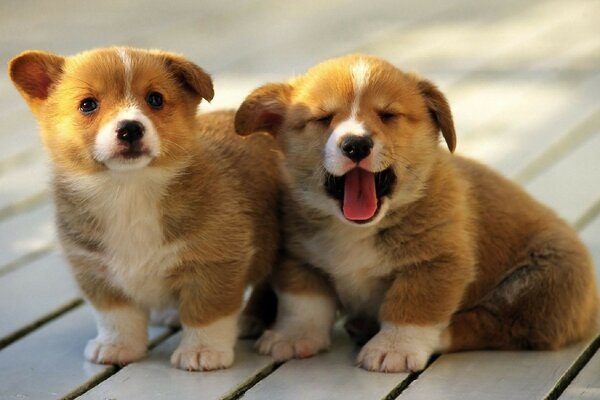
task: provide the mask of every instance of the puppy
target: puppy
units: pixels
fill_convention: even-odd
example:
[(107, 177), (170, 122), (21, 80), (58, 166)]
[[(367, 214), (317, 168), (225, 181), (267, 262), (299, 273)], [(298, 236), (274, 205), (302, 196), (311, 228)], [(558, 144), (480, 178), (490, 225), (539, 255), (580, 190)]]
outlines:
[[(357, 363), (368, 371), (422, 371), (432, 353), (477, 349), (556, 349), (593, 333), (598, 300), (590, 256), (571, 228), (557, 216), (512, 183), (477, 162), (450, 154), (457, 146), (451, 110), (443, 94), (431, 82), (403, 72), (383, 60), (363, 55), (351, 55), (323, 62), (289, 83), (268, 84), (253, 91), (238, 109), (235, 122), (237, 132), (243, 135), (256, 131), (268, 131), (277, 137), (283, 149), (288, 193), (284, 208), (285, 250), (288, 257), (273, 278), (280, 302), (276, 324), (256, 343), (260, 352), (281, 359), (311, 356), (328, 347), (338, 303), (347, 316), (346, 328), (360, 341), (367, 341), (358, 356)], [(440, 130), (450, 152), (438, 145)]]
[(107, 48), (66, 57), (38, 51), (28, 51), (14, 58), (9, 65), (9, 75), (38, 120), (43, 140), (51, 158), (57, 227), (61, 243), (79, 285), (96, 312), (98, 336), (89, 342), (85, 350), (85, 357), (93, 362), (125, 364), (141, 358), (146, 352), (148, 315), (150, 309), (177, 308), (183, 328), (182, 340), (171, 359), (173, 366), (187, 370), (211, 370), (229, 367), (233, 363), (238, 318), (246, 285), (264, 280), (277, 256), (278, 230), (276, 215), (278, 184), (276, 143), (268, 134), (244, 140), (234, 133), (233, 111), (196, 115), (201, 98), (210, 101), (213, 97), (212, 79), (199, 67), (182, 57), (171, 53), (124, 48)]

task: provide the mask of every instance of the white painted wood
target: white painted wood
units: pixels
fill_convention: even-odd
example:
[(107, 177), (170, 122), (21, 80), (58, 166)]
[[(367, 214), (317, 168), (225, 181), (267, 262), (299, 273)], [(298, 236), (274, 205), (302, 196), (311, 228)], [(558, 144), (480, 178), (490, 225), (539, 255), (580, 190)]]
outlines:
[(596, 218), (588, 225), (584, 229), (581, 233), (581, 237), (588, 246), (595, 261), (597, 282), (600, 283), (600, 216), (596, 216)]
[(560, 400), (593, 399), (600, 399), (600, 353), (596, 353), (596, 354), (567, 388), (560, 397)]
[(342, 399), (347, 400), (379, 399), (384, 397), (407, 377), (407, 373), (396, 373), (392, 374), (369, 372), (354, 365), (358, 350), (338, 325), (334, 332), (334, 339), (331, 351), (308, 359), (288, 361), (273, 373), (246, 393), (243, 399), (254, 400), (272, 399), (301, 400), (307, 399), (316, 400)]
[(228, 394), (266, 367), (273, 363), (269, 357), (257, 355), (253, 350), (251, 341), (240, 341), (236, 347), (235, 361), (231, 369), (207, 372), (189, 372), (176, 369), (169, 364), (169, 357), (179, 343), (181, 335), (177, 334), (153, 350), (148, 358), (140, 362), (129, 365), (118, 373), (83, 395), (80, 399), (92, 400), (115, 399), (143, 399), (147, 400), (160, 399), (219, 399)]
[(30, 253), (47, 247), (55, 241), (55, 230), (53, 220), (53, 207), (50, 203), (22, 214), (17, 215), (6, 219), (0, 222), (0, 270), (5, 266), (13, 261)]
[(0, 278), (0, 330), (0, 339), (38, 320), (55, 311), (64, 305), (72, 302), (81, 296), (68, 266), (60, 253), (54, 252), (14, 271), (8, 273)]
[(574, 151), (566, 157), (558, 161), (530, 183), (527, 187), (529, 192), (552, 208), (569, 221), (573, 222), (595, 202), (600, 196), (600, 160), (598, 156), (600, 152), (600, 125), (595, 136), (583, 143)]
[[(84, 347), (88, 340), (94, 338), (96, 333), (95, 324), (91, 311), (88, 305), (77, 309), (51, 322), (0, 351), (0, 399), (54, 399), (62, 397), (112, 367), (93, 364), (85, 361), (83, 354)], [(154, 338), (164, 333), (167, 329), (152, 327), (150, 331), (150, 337)]]
[(524, 400), (541, 399), (553, 389), (555, 383), (569, 366), (585, 348), (586, 344), (579, 345), (557, 352), (469, 352), (444, 355), (437, 360), (415, 381), (400, 395), (399, 400), (429, 400), (433, 399), (488, 400)]
[(14, 205), (40, 195), (41, 193), (48, 192), (49, 186), (49, 167), (42, 153), (38, 151), (33, 162), (12, 168), (0, 175), (0, 212)]

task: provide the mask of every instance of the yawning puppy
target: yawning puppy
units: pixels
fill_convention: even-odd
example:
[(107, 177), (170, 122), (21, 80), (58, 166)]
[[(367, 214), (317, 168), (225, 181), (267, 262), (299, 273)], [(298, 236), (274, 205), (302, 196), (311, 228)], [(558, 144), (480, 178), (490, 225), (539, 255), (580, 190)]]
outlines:
[(358, 356), (358, 364), (371, 371), (415, 371), (423, 369), (432, 353), (470, 349), (553, 349), (583, 338), (593, 332), (597, 306), (597, 294), (590, 255), (569, 226), (511, 182), (478, 163), (449, 153), (438, 145), (440, 130), (451, 153), (457, 145), (451, 112), (444, 96), (431, 82), (403, 72), (388, 63), (369, 56), (353, 55), (323, 62), (289, 83), (263, 85), (248, 96), (236, 114), (236, 129), (241, 135), (264, 129), (277, 137), (284, 150), (288, 192), (284, 207), (287, 261), (275, 274), (275, 283), (280, 302), (276, 324), (257, 343), (259, 351), (279, 359), (310, 356), (328, 347), (337, 303), (348, 316), (346, 327), (358, 340), (368, 341)]
[(25, 52), (11, 61), (9, 67), (10, 77), (38, 119), (44, 143), (51, 157), (57, 226), (61, 242), (81, 289), (96, 311), (98, 336), (87, 344), (85, 355), (92, 362), (125, 364), (138, 359), (146, 352), (148, 310), (177, 307), (183, 328), (182, 341), (170, 360), (177, 367), (189, 370), (209, 370), (228, 367), (233, 361), (238, 317), (246, 284), (263, 281), (277, 254), (278, 232), (276, 216), (278, 183), (277, 158), (273, 139), (266, 135), (241, 139), (233, 130), (233, 111), (197, 115), (197, 107), (202, 98), (209, 100), (213, 97), (212, 80), (202, 69), (180, 56), (170, 53), (110, 47), (67, 57), (36, 51)]

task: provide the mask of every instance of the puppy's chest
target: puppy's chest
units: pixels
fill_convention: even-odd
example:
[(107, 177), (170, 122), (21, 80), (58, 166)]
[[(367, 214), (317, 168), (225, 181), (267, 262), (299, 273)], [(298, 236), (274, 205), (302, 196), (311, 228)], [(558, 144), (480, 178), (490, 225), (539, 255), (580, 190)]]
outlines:
[(98, 239), (102, 245), (100, 252), (92, 255), (106, 270), (104, 277), (139, 303), (148, 306), (160, 306), (170, 301), (165, 276), (169, 268), (177, 261), (179, 245), (165, 243), (162, 224), (162, 212), (160, 206), (162, 195), (161, 187), (144, 186), (144, 182), (108, 182), (102, 190), (97, 192), (93, 202), (89, 203), (89, 211), (98, 220), (101, 230)]
[(385, 292), (389, 286), (389, 276), (392, 272), (393, 266), (384, 254), (377, 248), (375, 237), (369, 231), (358, 234), (354, 231), (341, 229), (342, 230), (322, 230), (304, 238), (305, 252), (308, 256), (308, 261), (325, 272), (332, 277), (340, 300), (347, 312), (358, 313), (376, 314)]

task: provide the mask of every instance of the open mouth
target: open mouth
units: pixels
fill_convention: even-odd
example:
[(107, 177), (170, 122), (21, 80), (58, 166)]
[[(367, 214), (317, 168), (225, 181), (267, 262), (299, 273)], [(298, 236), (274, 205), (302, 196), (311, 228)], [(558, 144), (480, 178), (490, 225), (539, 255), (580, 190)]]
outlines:
[(378, 213), (381, 203), (382, 198), (390, 194), (396, 182), (396, 177), (391, 167), (385, 170), (375, 173), (356, 167), (342, 176), (336, 176), (328, 174), (325, 181), (325, 187), (328, 194), (335, 199), (340, 201), (342, 213), (346, 219), (358, 223), (366, 223), (372, 220)]

